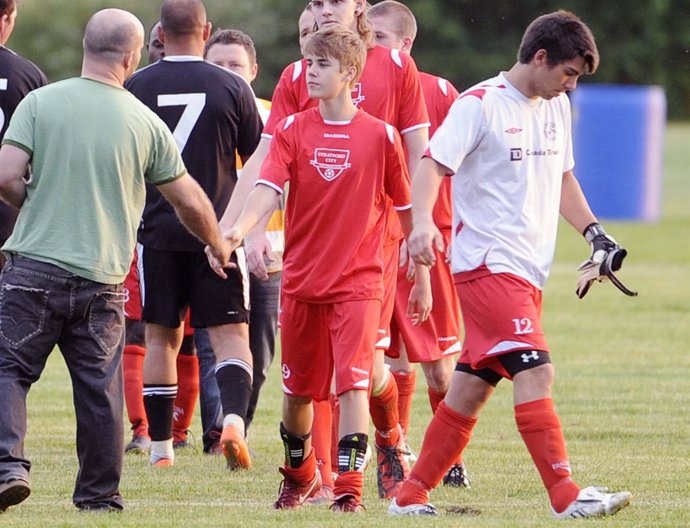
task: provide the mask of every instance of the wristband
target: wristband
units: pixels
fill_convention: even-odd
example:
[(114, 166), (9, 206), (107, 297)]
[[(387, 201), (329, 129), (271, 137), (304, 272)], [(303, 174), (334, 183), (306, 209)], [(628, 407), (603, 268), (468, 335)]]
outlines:
[(585, 238), (587, 242), (591, 244), (593, 239), (601, 235), (606, 235), (606, 232), (601, 224), (595, 222), (588, 225), (582, 233)]

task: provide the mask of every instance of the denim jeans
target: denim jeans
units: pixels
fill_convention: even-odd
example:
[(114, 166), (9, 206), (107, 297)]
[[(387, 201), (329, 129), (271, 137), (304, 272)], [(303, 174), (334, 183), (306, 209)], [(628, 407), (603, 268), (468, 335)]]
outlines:
[(77, 426), (76, 444), (79, 467), (73, 497), (74, 504), (79, 508), (101, 508), (122, 509), (123, 501), (119, 491), (124, 446), (122, 361), (124, 317), (122, 285), (100, 284), (75, 275), (57, 266), (14, 254), (10, 254), (0, 277), (0, 392), (2, 399), (0, 406), (0, 482), (20, 478), (28, 481), (31, 462), (24, 456), (24, 439), (27, 429), (26, 399), (31, 385), (39, 379), (49, 355), (57, 344), (63, 356), (71, 377)]
[[(282, 272), (269, 273), (269, 280), (263, 281), (250, 274), (250, 318), (249, 331), (250, 347), (253, 359), (253, 388), (245, 422), (246, 429), (252, 422), (258, 403), (261, 388), (266, 379), (267, 373), (275, 354), (275, 338), (277, 330), (279, 298)], [(215, 441), (219, 439), (222, 428), (223, 414), (220, 401), (220, 395), (214, 372), (216, 360), (207, 331), (198, 328), (195, 332), (195, 343), (199, 360), (200, 376), (200, 409), (203, 432), (204, 451), (208, 451)]]

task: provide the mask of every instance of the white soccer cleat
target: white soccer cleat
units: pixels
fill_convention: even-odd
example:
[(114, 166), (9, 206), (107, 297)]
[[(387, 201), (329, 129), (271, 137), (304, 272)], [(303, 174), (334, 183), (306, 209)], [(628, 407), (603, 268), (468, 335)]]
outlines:
[(614, 493), (604, 493), (601, 488), (590, 486), (580, 490), (577, 498), (562, 512), (558, 513), (551, 509), (553, 516), (557, 519), (573, 519), (612, 515), (628, 505), (632, 498), (632, 493), (625, 491)]
[(406, 506), (398, 506), (395, 497), (389, 506), (387, 513), (390, 515), (408, 515), (431, 516), (437, 516), (439, 513), (437, 509), (430, 503), (422, 504), (413, 504)]

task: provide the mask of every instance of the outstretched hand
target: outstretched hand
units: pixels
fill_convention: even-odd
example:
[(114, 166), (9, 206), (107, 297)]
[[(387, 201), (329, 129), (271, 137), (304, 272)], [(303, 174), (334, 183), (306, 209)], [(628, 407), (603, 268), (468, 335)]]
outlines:
[(245, 239), (245, 253), (249, 272), (253, 274), (261, 280), (268, 280), (269, 276), (268, 272), (267, 263), (273, 263), (277, 258), (273, 252), (271, 245), (264, 232), (262, 231), (247, 236)]
[(227, 275), (223, 268), (237, 268), (236, 264), (230, 261), (230, 255), (242, 244), (242, 238), (237, 228), (232, 228), (225, 233), (221, 244), (217, 246), (207, 245), (204, 249), (206, 255), (210, 266), (214, 272), (222, 278), (227, 280)]

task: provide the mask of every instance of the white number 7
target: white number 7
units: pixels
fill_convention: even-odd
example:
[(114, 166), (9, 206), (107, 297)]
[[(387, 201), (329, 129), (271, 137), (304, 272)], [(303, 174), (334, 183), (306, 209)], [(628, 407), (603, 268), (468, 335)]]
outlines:
[[(4, 127), (5, 121), (5, 114), (2, 108), (0, 108), (0, 130)], [(7, 90), (8, 79), (4, 78), (0, 78), (0, 90)]]
[(206, 100), (206, 93), (192, 93), (188, 94), (180, 94), (158, 95), (158, 107), (173, 106), (186, 106), (179, 121), (173, 131), (173, 136), (181, 154), (197, 121), (203, 110)]

